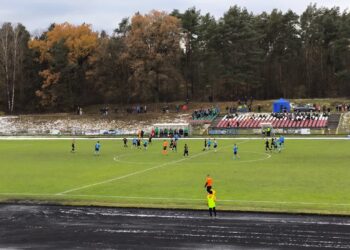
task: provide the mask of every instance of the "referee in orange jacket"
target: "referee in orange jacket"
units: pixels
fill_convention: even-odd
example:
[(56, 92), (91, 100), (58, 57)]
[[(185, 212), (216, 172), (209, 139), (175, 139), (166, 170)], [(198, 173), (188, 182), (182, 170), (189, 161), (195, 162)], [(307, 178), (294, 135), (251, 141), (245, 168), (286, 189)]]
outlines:
[(208, 174), (206, 178), (206, 181), (204, 186), (207, 190), (208, 194), (211, 190), (212, 188), (213, 181), (209, 174)]

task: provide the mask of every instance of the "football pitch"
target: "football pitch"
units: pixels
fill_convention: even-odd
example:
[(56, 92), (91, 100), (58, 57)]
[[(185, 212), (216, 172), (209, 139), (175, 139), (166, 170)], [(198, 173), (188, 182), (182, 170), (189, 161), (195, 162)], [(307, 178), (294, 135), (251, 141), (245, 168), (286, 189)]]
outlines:
[[(213, 187), (217, 193), (217, 210), (226, 210), (265, 211), (350, 214), (350, 140), (287, 139), (283, 152), (265, 152), (264, 139), (218, 139), (218, 151), (210, 150), (203, 151), (203, 139), (180, 139), (177, 152), (169, 151), (168, 155), (162, 155), (162, 140), (154, 140), (147, 150), (133, 148), (129, 139), (129, 148), (124, 148), (121, 139), (101, 140), (101, 152), (99, 156), (94, 155), (94, 145), (98, 139), (85, 139), (76, 141), (76, 153), (71, 153), (71, 140), (0, 140), (0, 201), (32, 201), (78, 205), (94, 205), (140, 207), (175, 208), (206, 209), (206, 191), (204, 187), (206, 174), (210, 174), (214, 180)], [(240, 158), (234, 161), (232, 150), (234, 142), (238, 145)], [(189, 157), (183, 157), (183, 147), (186, 142), (189, 146)]]

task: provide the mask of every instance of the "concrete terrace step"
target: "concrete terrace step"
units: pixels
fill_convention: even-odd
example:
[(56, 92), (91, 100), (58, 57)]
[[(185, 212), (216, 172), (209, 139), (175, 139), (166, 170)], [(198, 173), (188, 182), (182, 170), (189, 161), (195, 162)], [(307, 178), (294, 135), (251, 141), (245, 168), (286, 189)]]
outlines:
[(217, 127), (219, 122), (223, 119), (225, 115), (218, 115), (212, 122), (210, 127)]
[(328, 128), (332, 130), (333, 129), (337, 129), (338, 127), (341, 115), (342, 114), (335, 113), (337, 114), (330, 114), (328, 121)]

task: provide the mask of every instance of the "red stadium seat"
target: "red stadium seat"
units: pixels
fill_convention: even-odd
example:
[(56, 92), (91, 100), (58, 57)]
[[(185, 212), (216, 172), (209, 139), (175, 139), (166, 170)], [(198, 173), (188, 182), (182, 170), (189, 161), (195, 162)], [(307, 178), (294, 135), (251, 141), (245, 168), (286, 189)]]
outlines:
[(274, 127), (278, 128), (282, 127), (283, 121), (285, 120), (279, 119), (277, 120), (275, 120), (275, 122)]
[(303, 126), (303, 124), (304, 120), (300, 121), (298, 123), (298, 128), (302, 128)]
[(249, 119), (247, 126), (248, 128), (252, 128), (254, 123), (255, 123), (255, 120)]
[(293, 119), (290, 125), (290, 127), (295, 128), (297, 127), (298, 123), (298, 121), (293, 121)]
[(273, 127), (279, 128), (283, 127), (284, 120), (280, 119), (279, 119), (275, 121), (275, 126)]
[(299, 121), (290, 120), (289, 118), (285, 117), (281, 119), (268, 115), (265, 117), (256, 117), (252, 119), (253, 116), (249, 114), (242, 114), (233, 118), (229, 118), (228, 119), (226, 115), (222, 120), (218, 122), (217, 127), (226, 128), (229, 123), (231, 127), (237, 127), (237, 121), (240, 128), (261, 128), (261, 123), (265, 123), (267, 122), (271, 123), (273, 127), (278, 128), (323, 128), (327, 126), (328, 122), (328, 117), (320, 116), (313, 120), (305, 118)]

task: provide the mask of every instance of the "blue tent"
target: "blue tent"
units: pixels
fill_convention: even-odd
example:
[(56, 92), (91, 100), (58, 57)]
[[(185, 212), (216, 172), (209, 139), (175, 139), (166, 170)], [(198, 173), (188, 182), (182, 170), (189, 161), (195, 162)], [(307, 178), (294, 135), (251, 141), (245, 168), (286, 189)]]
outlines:
[(276, 113), (283, 112), (285, 110), (288, 112), (290, 112), (290, 105), (289, 101), (286, 100), (282, 98), (279, 98), (281, 99), (275, 101), (273, 104), (273, 112)]

